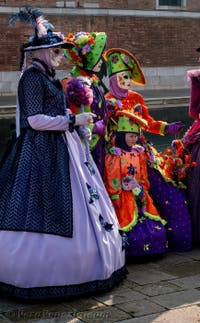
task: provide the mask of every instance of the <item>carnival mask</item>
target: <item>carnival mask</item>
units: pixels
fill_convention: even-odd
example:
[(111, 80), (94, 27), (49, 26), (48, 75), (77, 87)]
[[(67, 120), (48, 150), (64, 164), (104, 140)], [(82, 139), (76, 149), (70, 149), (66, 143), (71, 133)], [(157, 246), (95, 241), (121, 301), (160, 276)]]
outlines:
[(117, 74), (117, 78), (118, 86), (122, 89), (128, 90), (131, 86), (131, 73), (128, 71), (123, 71), (118, 73)]

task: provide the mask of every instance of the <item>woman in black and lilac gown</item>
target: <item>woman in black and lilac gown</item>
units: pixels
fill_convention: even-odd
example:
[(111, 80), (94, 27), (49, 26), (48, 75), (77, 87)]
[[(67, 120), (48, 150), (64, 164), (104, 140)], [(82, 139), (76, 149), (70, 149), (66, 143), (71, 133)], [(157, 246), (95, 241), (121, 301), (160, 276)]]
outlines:
[(7, 153), (0, 168), (0, 293), (25, 299), (42, 299), (81, 296), (109, 290), (126, 277), (125, 259), (123, 243), (115, 213), (104, 186), (100, 174), (94, 164), (95, 174), (91, 174), (90, 170), (87, 166), (85, 152), (75, 126), (86, 126), (92, 122), (95, 115), (89, 112), (75, 116), (66, 108), (64, 95), (61, 84), (55, 77), (54, 69), (58, 66), (63, 56), (63, 47), (73, 46), (73, 44), (64, 42), (62, 34), (50, 31), (48, 23), (39, 10), (32, 8), (22, 8), (18, 15), (12, 17), (12, 21), (26, 17), (33, 19), (36, 33), (24, 47), (23, 54), (27, 51), (32, 51), (33, 59), (31, 65), (23, 71), (18, 88), (18, 114), (19, 120), (17, 132), (18, 136)]

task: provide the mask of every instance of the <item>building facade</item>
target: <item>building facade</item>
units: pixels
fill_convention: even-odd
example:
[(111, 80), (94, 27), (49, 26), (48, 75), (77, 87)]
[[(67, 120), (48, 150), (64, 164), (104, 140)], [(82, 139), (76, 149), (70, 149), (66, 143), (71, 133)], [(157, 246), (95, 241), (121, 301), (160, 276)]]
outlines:
[[(188, 87), (185, 75), (187, 69), (198, 67), (198, 54), (195, 49), (200, 46), (200, 25), (199, 21), (200, 15), (200, 0), (194, 0), (87, 0), (57, 1), (49, 0), (35, 0), (34, 6), (42, 9), (46, 16), (55, 25), (55, 30), (61, 31), (67, 36), (68, 32), (89, 31), (105, 31), (108, 37), (107, 48), (116, 47), (120, 47), (131, 51), (138, 59), (144, 71), (147, 81), (145, 89), (176, 88), (184, 88)], [(0, 95), (9, 94), (15, 94), (19, 75), (20, 44), (28, 41), (29, 36), (33, 34), (33, 28), (28, 25), (24, 25), (17, 23), (12, 27), (8, 26), (8, 17), (19, 10), (18, 3), (22, 6), (32, 5), (33, 1), (29, 0), (23, 0), (19, 1), (11, 0), (0, 0), (0, 26), (1, 34), (0, 77)], [(59, 74), (60, 78), (70, 70), (71, 66), (67, 61), (61, 67)]]

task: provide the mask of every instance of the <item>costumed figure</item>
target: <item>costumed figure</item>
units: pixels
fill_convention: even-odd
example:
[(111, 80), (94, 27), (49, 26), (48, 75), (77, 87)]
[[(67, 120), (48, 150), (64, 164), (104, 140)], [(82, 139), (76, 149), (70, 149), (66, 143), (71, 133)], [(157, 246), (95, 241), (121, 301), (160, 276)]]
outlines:
[[(145, 149), (147, 159), (148, 177), (150, 184), (149, 192), (159, 213), (167, 222), (166, 226), (169, 246), (169, 250), (182, 251), (188, 251), (191, 247), (191, 222), (186, 199), (185, 187), (181, 181), (176, 181), (166, 173), (161, 166), (163, 159), (153, 145), (147, 141), (143, 133), (139, 140)], [(141, 85), (145, 85), (145, 78), (139, 63), (133, 54), (123, 49), (117, 48), (107, 50), (104, 54), (104, 57), (107, 62), (109, 79), (109, 93), (106, 94), (106, 98), (109, 99), (108, 110), (108, 115), (111, 116), (114, 112), (122, 109), (140, 116), (149, 123), (145, 131), (160, 135), (167, 133), (176, 134), (182, 129), (183, 125), (181, 121), (169, 123), (162, 121), (157, 121), (152, 118), (142, 96), (136, 92), (131, 90), (131, 81), (136, 84)], [(113, 141), (110, 137), (109, 133), (114, 134), (114, 131), (111, 131), (114, 126), (114, 119), (112, 124), (111, 120), (115, 118), (111, 117), (107, 136), (109, 141)]]
[[(88, 105), (85, 111), (89, 111), (95, 113), (94, 124), (89, 127), (92, 133), (90, 144), (91, 153), (96, 164), (102, 176), (103, 172), (105, 153), (105, 127), (107, 123), (107, 110), (103, 93), (101, 89), (99, 79), (97, 75), (101, 68), (102, 62), (102, 54), (106, 45), (106, 34), (103, 32), (96, 32), (91, 33), (87, 32), (80, 32), (74, 35), (70, 33), (66, 39), (66, 40), (74, 43), (75, 47), (64, 50), (67, 59), (73, 61), (71, 62), (75, 65), (71, 72), (71, 77), (81, 77), (87, 78), (93, 93), (93, 101), (88, 110)], [(72, 91), (72, 83), (68, 88), (67, 84), (70, 79), (70, 76), (63, 79), (62, 82), (63, 88), (67, 98), (72, 95), (68, 93)], [(69, 103), (70, 109), (76, 114), (81, 112), (81, 105), (75, 105), (70, 99)]]
[(0, 169), (0, 253), (1, 257), (0, 274), (0, 293), (24, 299), (43, 299), (78, 296), (92, 294), (109, 290), (118, 283), (126, 276), (125, 259), (123, 248), (123, 240), (119, 230), (119, 225), (112, 204), (96, 167), (95, 174), (91, 174), (90, 170), (85, 162), (86, 158), (84, 149), (75, 127), (84, 127), (91, 123), (95, 115), (90, 112), (85, 112), (75, 116), (66, 107), (65, 96), (61, 84), (55, 77), (55, 70), (63, 58), (63, 48), (73, 47), (73, 43), (65, 42), (63, 35), (52, 31), (53, 26), (45, 19), (41, 11), (35, 8), (24, 7), (15, 15), (10, 18), (10, 23), (17, 21), (31, 23), (35, 28), (35, 34), (22, 48), (23, 63), (25, 63), (27, 52), (32, 55), (32, 62), (27, 68), (23, 68), (18, 87), (18, 107), (19, 127), (17, 133), (17, 137), (3, 159)]
[(156, 255), (165, 253), (167, 244), (166, 239), (166, 230), (164, 226), (166, 221), (161, 218), (148, 192), (149, 188), (146, 161), (146, 157), (143, 146), (137, 144), (138, 137), (140, 134), (140, 126), (147, 126), (147, 122), (143, 119), (127, 111), (122, 110), (115, 113), (115, 120), (117, 120), (117, 126), (114, 146), (111, 146), (105, 160), (105, 170), (104, 179), (106, 188), (114, 206), (122, 231), (127, 232), (127, 242), (126, 255), (130, 257), (135, 256), (141, 256)]
[[(200, 70), (199, 69), (195, 70), (189, 70), (187, 73), (187, 78), (189, 83), (191, 87), (190, 93), (189, 114), (190, 118), (194, 119), (193, 123), (183, 137), (181, 141), (184, 149), (184, 156), (190, 154), (190, 164), (194, 167), (189, 167), (187, 173), (186, 181), (187, 189), (187, 193), (189, 208), (191, 216), (192, 226), (193, 242), (194, 246), (200, 246), (200, 182)], [(200, 47), (196, 50), (200, 53)], [(174, 144), (177, 145), (177, 143)]]

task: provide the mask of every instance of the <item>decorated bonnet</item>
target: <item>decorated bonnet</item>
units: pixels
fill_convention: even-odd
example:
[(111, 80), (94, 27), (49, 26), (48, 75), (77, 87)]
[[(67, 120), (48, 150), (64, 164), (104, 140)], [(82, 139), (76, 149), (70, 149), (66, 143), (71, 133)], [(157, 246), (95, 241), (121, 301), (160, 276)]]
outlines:
[(144, 85), (145, 83), (145, 78), (139, 63), (133, 54), (132, 54), (126, 50), (119, 48), (114, 48), (107, 50), (103, 55), (103, 56), (107, 63), (107, 68), (109, 77), (117, 73), (125, 71), (130, 71), (131, 73), (131, 81), (139, 85)]
[(128, 132), (135, 133), (139, 135), (140, 135), (140, 132), (141, 128), (144, 129), (146, 129), (148, 124), (146, 120), (133, 113), (132, 113), (122, 110), (115, 112), (115, 116), (119, 117), (118, 118), (117, 125), (117, 132)]
[(103, 32), (91, 32), (93, 33), (85, 32), (80, 32), (74, 35), (71, 32), (66, 39), (67, 42), (72, 42), (75, 46), (76, 47), (64, 49), (64, 51), (66, 58), (70, 60), (76, 65), (82, 68), (90, 71), (93, 70), (94, 66), (97, 64), (101, 57), (106, 45), (106, 34)]
[(139, 135), (140, 137), (141, 133), (141, 130), (146, 130), (148, 126), (148, 122), (146, 120), (132, 112), (129, 112), (121, 109), (116, 111), (110, 116), (108, 123), (106, 131), (106, 140), (112, 142), (113, 138), (118, 134), (123, 133), (135, 133)]
[(139, 134), (140, 132), (140, 128), (138, 124), (134, 121), (133, 120), (126, 117), (120, 116), (118, 120), (117, 131), (118, 132), (131, 132)]

